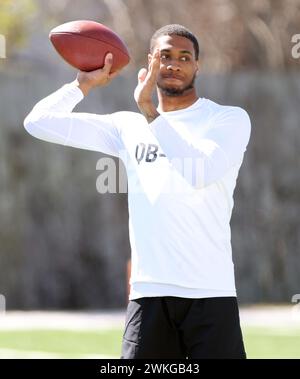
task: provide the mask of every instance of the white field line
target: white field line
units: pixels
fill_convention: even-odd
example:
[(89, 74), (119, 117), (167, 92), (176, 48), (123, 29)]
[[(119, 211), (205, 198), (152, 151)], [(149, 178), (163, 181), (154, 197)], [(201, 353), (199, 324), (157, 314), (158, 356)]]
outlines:
[[(33, 351), (13, 349), (0, 349), (0, 359), (61, 359), (68, 358), (70, 356), (63, 355), (56, 353), (49, 352)], [(118, 359), (118, 357), (98, 354), (74, 354), (75, 359)]]
[[(116, 328), (123, 329), (125, 325), (126, 309), (122, 309), (111, 311), (87, 312), (41, 311), (8, 311), (0, 316), (0, 330), (34, 330), (38, 329), (55, 330), (70, 330), (74, 331), (87, 330), (94, 330), (114, 329)], [(240, 317), (241, 325), (246, 327), (251, 326), (290, 329), (296, 329), (300, 328), (300, 310), (299, 305), (289, 305), (279, 306), (276, 305), (272, 306), (258, 306), (240, 307)]]
[(299, 305), (287, 305), (285, 306), (262, 306), (243, 308), (242, 306), (240, 309), (240, 320), (242, 326), (248, 326), (270, 328), (296, 329), (300, 329), (300, 310)]
[(97, 330), (123, 328), (125, 324), (125, 310), (119, 310), (121, 311), (91, 313), (85, 312), (55, 312), (33, 311), (8, 311), (0, 316), (0, 330), (34, 330), (38, 329), (57, 330)]

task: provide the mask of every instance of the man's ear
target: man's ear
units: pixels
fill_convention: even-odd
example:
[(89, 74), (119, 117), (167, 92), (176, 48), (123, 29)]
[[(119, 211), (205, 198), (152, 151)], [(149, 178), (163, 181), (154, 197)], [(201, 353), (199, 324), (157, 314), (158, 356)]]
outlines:
[(200, 71), (200, 64), (199, 60), (197, 61), (196, 62), (196, 68), (197, 66), (196, 71), (196, 76), (198, 76)]
[(148, 56), (148, 65), (149, 65), (152, 59), (152, 54), (149, 53)]

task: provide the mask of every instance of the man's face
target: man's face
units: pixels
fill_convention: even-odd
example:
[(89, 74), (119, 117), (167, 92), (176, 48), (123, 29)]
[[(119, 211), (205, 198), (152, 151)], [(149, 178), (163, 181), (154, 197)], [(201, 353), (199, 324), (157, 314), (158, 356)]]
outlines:
[[(185, 37), (174, 35), (169, 36), (162, 36), (157, 39), (154, 50), (158, 48), (160, 52), (160, 71), (158, 76), (157, 85), (166, 96), (180, 96), (185, 94), (189, 91), (194, 88), (195, 79), (198, 72), (198, 62), (195, 58), (195, 52), (193, 42)], [(149, 53), (149, 63), (151, 60), (151, 56)]]

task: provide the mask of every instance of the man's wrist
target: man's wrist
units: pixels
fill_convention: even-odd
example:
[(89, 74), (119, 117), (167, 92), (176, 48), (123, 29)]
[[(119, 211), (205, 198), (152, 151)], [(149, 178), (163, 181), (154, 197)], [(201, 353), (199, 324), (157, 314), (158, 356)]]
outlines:
[(73, 83), (81, 90), (84, 96), (87, 96), (89, 92), (92, 88), (90, 85), (84, 82), (79, 82), (78, 79), (75, 79)]
[(148, 123), (150, 123), (160, 116), (160, 115), (157, 111), (153, 103), (137, 103), (138, 107), (146, 119)]

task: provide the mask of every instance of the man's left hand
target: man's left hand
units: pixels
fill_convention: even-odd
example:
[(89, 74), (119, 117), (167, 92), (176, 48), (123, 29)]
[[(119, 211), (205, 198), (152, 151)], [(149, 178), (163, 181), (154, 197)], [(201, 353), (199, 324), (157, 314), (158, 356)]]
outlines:
[(135, 100), (141, 112), (146, 118), (148, 122), (152, 122), (159, 114), (156, 109), (152, 99), (153, 92), (156, 86), (160, 65), (160, 55), (159, 50), (156, 50), (149, 65), (148, 70), (146, 68), (142, 68), (138, 74), (138, 84), (135, 90), (134, 95)]

